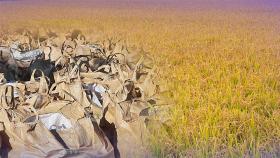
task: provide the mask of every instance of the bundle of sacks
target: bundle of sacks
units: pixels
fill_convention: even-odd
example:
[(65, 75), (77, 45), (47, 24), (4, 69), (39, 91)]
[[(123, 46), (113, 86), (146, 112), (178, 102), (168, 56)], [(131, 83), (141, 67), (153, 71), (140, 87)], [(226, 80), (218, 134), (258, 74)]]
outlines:
[[(136, 52), (132, 52), (120, 41), (109, 40), (93, 43), (89, 42), (80, 31), (75, 30), (62, 37), (50, 32), (44, 37), (26, 30), (21, 30), (16, 33), (0, 37), (0, 62), (1, 66), (0, 105), (0, 153), (2, 157), (121, 157), (134, 157), (135, 152), (131, 149), (139, 147), (136, 142), (141, 142), (146, 129), (145, 124), (148, 116), (155, 113), (155, 107), (159, 105), (158, 100), (159, 86), (154, 82), (155, 70), (152, 66), (151, 59)], [(143, 152), (146, 158), (145, 149), (135, 151)]]

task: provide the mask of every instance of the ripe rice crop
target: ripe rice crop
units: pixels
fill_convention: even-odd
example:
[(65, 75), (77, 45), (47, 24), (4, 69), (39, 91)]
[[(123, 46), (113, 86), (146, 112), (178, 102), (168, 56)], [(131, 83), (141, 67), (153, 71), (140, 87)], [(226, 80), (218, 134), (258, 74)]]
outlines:
[(277, 11), (255, 8), (207, 9), (207, 6), (199, 9), (190, 8), (184, 9), (180, 8), (163, 6), (159, 7), (135, 5), (128, 7), (116, 4), (115, 6), (104, 4), (88, 6), (84, 4), (78, 5), (68, 5), (44, 3), (37, 3), (33, 5), (5, 3), (0, 5), (1, 14), (0, 25), (3, 31), (24, 27), (56, 30), (56, 32), (78, 28), (94, 40), (99, 40), (105, 37), (116, 37), (126, 40), (129, 44), (142, 47), (144, 51), (149, 52), (156, 60), (156, 64), (159, 69), (158, 78), (162, 85), (166, 86), (169, 90), (164, 96), (173, 103), (169, 115), (170, 119), (161, 127), (154, 126), (155, 130), (150, 137), (150, 144), (156, 157), (234, 157), (249, 156), (258, 157), (262, 156), (273, 157), (278, 157), (280, 153), (280, 31), (280, 15)]

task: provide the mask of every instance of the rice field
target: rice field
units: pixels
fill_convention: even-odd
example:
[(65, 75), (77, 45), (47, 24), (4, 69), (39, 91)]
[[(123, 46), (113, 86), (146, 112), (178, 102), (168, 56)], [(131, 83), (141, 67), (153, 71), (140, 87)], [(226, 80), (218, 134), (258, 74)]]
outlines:
[(59, 3), (29, 1), (25, 3), (21, 2), (0, 2), (0, 22), (1, 32), (13, 31), (21, 27), (27, 27), (33, 29), (50, 29), (58, 32), (65, 32), (71, 29), (79, 29), (91, 39), (98, 40), (110, 37), (115, 37), (125, 40), (130, 44), (141, 48), (155, 58), (155, 62), (159, 70), (158, 75), (158, 80), (163, 86), (168, 88), (168, 92), (162, 95), (172, 103), (172, 108), (168, 115), (169, 120), (162, 127), (154, 126), (148, 143), (156, 157), (280, 157), (280, 16), (279, 11), (256, 6), (236, 7), (217, 7), (192, 5), (197, 7), (180, 6), (180, 3), (169, 6), (170, 1), (164, 5), (158, 5), (151, 3), (146, 4), (141, 1), (132, 5), (128, 0), (118, 3), (111, 1), (101, 3), (85, 1), (77, 5), (73, 2), (65, 4)]

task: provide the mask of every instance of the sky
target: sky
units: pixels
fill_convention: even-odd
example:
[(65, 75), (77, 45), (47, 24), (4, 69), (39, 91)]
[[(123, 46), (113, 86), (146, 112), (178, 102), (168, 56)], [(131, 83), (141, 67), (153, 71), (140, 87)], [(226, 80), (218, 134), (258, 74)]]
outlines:
[(223, 8), (236, 8), (241, 7), (239, 8), (248, 7), (263, 7), (269, 9), (279, 9), (280, 7), (280, 0), (0, 0), (1, 3), (24, 3), (32, 5), (35, 5), (39, 3), (50, 4), (60, 4), (64, 3), (65, 5), (69, 5), (77, 3), (79, 3), (82, 5), (86, 5), (90, 6), (99, 5), (109, 6), (113, 7), (131, 5), (140, 7), (144, 6), (167, 7), (180, 8), (182, 9), (191, 7), (200, 7)]

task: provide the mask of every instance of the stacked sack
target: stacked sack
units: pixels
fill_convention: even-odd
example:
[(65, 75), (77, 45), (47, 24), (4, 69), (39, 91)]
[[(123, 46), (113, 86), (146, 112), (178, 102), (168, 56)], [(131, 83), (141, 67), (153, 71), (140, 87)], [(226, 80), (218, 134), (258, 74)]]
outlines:
[(147, 133), (145, 123), (150, 115), (156, 111), (154, 107), (159, 106), (159, 87), (155, 82), (155, 69), (150, 58), (141, 56), (136, 52), (131, 53), (124, 43), (111, 39), (94, 43), (87, 41), (81, 31), (75, 30), (62, 37), (49, 31), (44, 38), (37, 33), (21, 30), (14, 34), (1, 38), (0, 43), (1, 85), (0, 122), (1, 140), (0, 146), (2, 157), (64, 157), (68, 156), (77, 157), (134, 157), (135, 151), (131, 149), (135, 147), (141, 156), (149, 157), (145, 148), (139, 149), (143, 140), (142, 136)]

